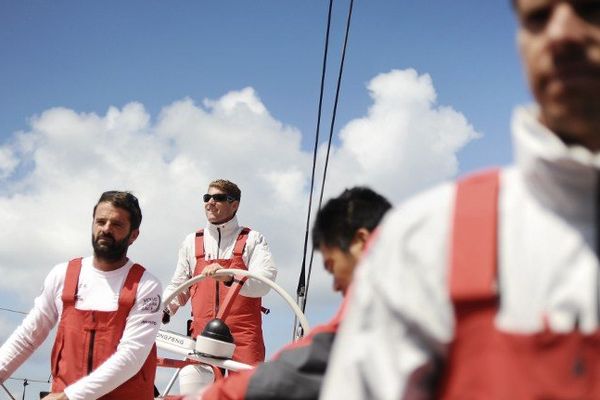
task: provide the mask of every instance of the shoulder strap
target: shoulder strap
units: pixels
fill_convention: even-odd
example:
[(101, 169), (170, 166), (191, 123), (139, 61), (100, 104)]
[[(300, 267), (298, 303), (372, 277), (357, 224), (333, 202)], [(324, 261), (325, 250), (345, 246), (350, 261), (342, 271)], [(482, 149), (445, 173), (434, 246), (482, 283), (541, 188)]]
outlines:
[(142, 266), (138, 264), (134, 264), (130, 269), (128, 273), (122, 288), (120, 292), (119, 299), (119, 308), (126, 307), (125, 309), (128, 310), (134, 305), (138, 286), (142, 276), (145, 270)]
[(196, 232), (195, 243), (195, 256), (196, 260), (203, 259), (204, 259), (205, 255), (204, 243), (203, 239), (204, 233), (204, 231), (205, 230), (201, 229)]
[(453, 230), (450, 255), (450, 295), (454, 302), (470, 300), (483, 300), (497, 297), (497, 244), (499, 179), (499, 170), (495, 169), (468, 176), (457, 183), (454, 210)]
[(64, 282), (62, 294), (61, 298), (62, 298), (63, 305), (68, 304), (74, 304), (76, 299), (78, 283), (80, 273), (82, 265), (82, 258), (77, 258), (69, 261), (67, 268), (65, 277)]
[(233, 253), (234, 258), (235, 256), (240, 257), (244, 254), (243, 253), (249, 233), (251, 229), (247, 227), (244, 227), (240, 232), (236, 241)]

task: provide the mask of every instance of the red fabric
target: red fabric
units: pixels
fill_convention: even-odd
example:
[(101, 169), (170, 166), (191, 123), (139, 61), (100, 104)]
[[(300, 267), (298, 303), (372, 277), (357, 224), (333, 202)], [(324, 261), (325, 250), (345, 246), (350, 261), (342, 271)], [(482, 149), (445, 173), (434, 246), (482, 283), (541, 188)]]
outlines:
[(497, 202), (499, 186), (499, 177), (497, 169), (470, 176), (468, 180), (462, 181), (457, 187), (451, 253), (450, 295), (454, 300), (461, 300), (465, 295), (467, 300), (477, 297), (485, 299), (496, 294), (494, 285), (496, 276), (497, 242)]
[(439, 398), (444, 399), (528, 400), (535, 399), (569, 400), (574, 399), (588, 400), (600, 399), (600, 332), (586, 336), (577, 330), (564, 334), (552, 332), (548, 329), (532, 335), (504, 332), (496, 328), (494, 320), (498, 311), (500, 294), (497, 290), (497, 202), (499, 190), (499, 175), (496, 170), (462, 180), (458, 183), (454, 220), (454, 237), (451, 261), (450, 291), (454, 302), (456, 323), (454, 340), (451, 346)]
[[(233, 360), (253, 365), (264, 360), (265, 350), (262, 330), (261, 299), (242, 296), (238, 296), (234, 301), (230, 303), (231, 307), (228, 314), (224, 320), (229, 327), (234, 338), (236, 348), (233, 356)], [(211, 279), (205, 279), (190, 288), (193, 319), (192, 326), (192, 334), (194, 338), (201, 333), (206, 323), (216, 317), (226, 298), (229, 288), (222, 283)], [(249, 232), (249, 228), (243, 228), (237, 238), (232, 258), (228, 259), (205, 260), (203, 234), (202, 230), (197, 233), (195, 246), (196, 250), (196, 264), (194, 276), (201, 274), (207, 265), (217, 262), (224, 268), (248, 270), (242, 258), (243, 252)], [(236, 290), (233, 286), (230, 290)]]
[[(216, 318), (223, 320), (227, 318), (236, 299), (243, 285), (247, 281), (247, 277), (243, 277), (240, 279), (234, 278), (224, 299), (221, 300)], [(261, 305), (261, 312), (263, 311), (263, 307)]]
[(251, 379), (254, 373), (254, 370), (245, 370), (247, 371), (242, 371), (217, 381), (213, 384), (205, 391), (202, 394), (198, 399), (207, 400), (233, 400), (244, 399)]
[[(63, 392), (64, 388), (92, 372), (115, 352), (124, 330), (127, 317), (134, 303), (139, 282), (145, 269), (136, 263), (130, 270), (120, 293), (118, 310), (112, 312), (85, 310), (79, 310), (75, 308), (78, 281), (81, 268), (81, 257), (70, 261), (68, 265), (62, 295), (63, 309), (51, 357), (51, 367), (53, 379), (52, 392)], [(102, 400), (133, 399), (153, 399), (156, 362), (156, 346), (152, 350), (139, 372), (113, 391), (101, 397)]]

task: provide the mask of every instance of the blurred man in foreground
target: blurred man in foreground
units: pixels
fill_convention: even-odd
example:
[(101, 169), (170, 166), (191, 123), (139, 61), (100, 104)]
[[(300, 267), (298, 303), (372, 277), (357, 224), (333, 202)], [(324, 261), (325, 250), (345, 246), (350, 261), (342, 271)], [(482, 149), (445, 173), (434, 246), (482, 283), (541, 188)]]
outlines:
[(509, 168), (474, 175), (455, 184), (445, 184), (406, 202), (384, 224), (378, 241), (360, 268), (345, 319), (334, 348), (323, 391), (324, 399), (600, 399), (599, 261), (600, 91), (600, 1), (517, 0), (513, 2), (518, 21), (518, 44), (536, 105), (516, 109), (512, 125), (517, 163)]

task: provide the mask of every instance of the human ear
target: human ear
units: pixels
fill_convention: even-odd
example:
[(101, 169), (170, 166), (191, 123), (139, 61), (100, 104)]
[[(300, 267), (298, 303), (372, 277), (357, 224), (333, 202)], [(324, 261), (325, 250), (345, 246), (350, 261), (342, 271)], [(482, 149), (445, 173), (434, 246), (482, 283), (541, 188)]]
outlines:
[(138, 229), (132, 230), (130, 234), (129, 241), (129, 245), (133, 244), (133, 243), (137, 238), (139, 235), (139, 227)]
[(349, 250), (354, 256), (358, 258), (362, 253), (364, 251), (370, 235), (370, 231), (365, 228), (359, 228), (355, 233), (350, 244)]

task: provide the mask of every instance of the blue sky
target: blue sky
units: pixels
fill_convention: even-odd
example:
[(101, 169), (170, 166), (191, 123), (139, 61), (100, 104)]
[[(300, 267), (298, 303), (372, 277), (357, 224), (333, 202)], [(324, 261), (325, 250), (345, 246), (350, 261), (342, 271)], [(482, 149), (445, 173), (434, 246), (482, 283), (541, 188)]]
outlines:
[[(278, 280), (287, 291), (294, 291), (300, 265), (328, 1), (203, 1), (160, 2), (156, 1), (54, 2), (1, 0), (0, 5), (0, 165), (0, 225), (7, 227), (1, 235), (0, 272), (9, 278), (0, 283), (0, 307), (28, 310), (50, 266), (74, 256), (89, 254), (89, 211), (102, 189), (131, 188), (140, 198), (146, 215), (141, 236), (131, 253), (164, 280), (170, 276), (182, 237), (204, 223), (199, 197), (210, 180), (221, 175), (238, 182), (245, 193), (239, 220), (266, 234), (280, 268)], [(456, 1), (452, 2), (372, 0), (355, 2), (337, 119), (328, 196), (354, 184), (371, 184), (395, 202), (436, 182), (488, 165), (510, 163), (510, 115), (515, 105), (530, 101), (515, 47), (513, 16), (508, 1)], [(335, 1), (321, 138), (325, 139), (329, 125), (348, 2)], [(317, 259), (308, 316), (312, 323), (325, 321), (337, 306), (340, 298), (330, 294), (330, 284)], [(265, 322), (270, 353), (290, 339), (291, 321), (275, 315)], [(42, 350), (15, 375), (38, 378), (46, 374), (48, 355)], [(0, 312), (2, 342), (14, 328), (20, 317)]]
[[(307, 145), (311, 145), (315, 122), (327, 2), (258, 1), (190, 2), (165, 3), (140, 1), (89, 3), (65, 1), (51, 3), (35, 1), (15, 2), (3, 1), (0, 6), (2, 11), (0, 44), (4, 60), (0, 68), (0, 106), (4, 109), (0, 122), (0, 138), (7, 140), (13, 132), (24, 128), (29, 117), (51, 107), (64, 106), (80, 111), (104, 112), (110, 105), (120, 106), (133, 100), (142, 102), (153, 115), (164, 105), (187, 96), (197, 99), (217, 97), (230, 90), (252, 85), (275, 116), (301, 129)], [(459, 1), (444, 7), (439, 2), (357, 1), (355, 5), (339, 112), (340, 123), (363, 113), (369, 103), (363, 86), (374, 75), (395, 68), (412, 67), (433, 77), (441, 104), (449, 104), (462, 112), (491, 141), (493, 136), (504, 137), (512, 105), (527, 98), (513, 44), (513, 18), (507, 1)], [(348, 2), (339, 1), (335, 4), (328, 81), (334, 84)], [(461, 158), (467, 170), (484, 162), (467, 148)], [(508, 159), (505, 154), (492, 160), (503, 163)], [(329, 106), (334, 87), (329, 85)]]

